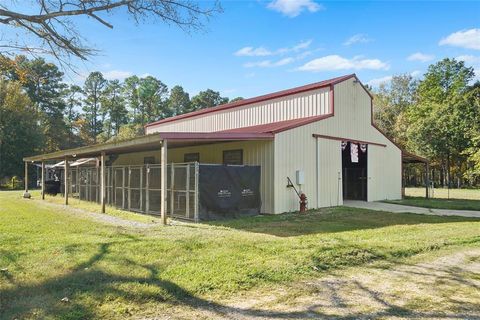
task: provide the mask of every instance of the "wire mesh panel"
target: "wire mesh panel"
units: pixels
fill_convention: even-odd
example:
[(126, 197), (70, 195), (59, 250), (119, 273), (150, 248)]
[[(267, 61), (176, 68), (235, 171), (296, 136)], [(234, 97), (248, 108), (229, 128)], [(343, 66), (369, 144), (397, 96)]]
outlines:
[(161, 200), (161, 165), (149, 165), (147, 168), (148, 182), (148, 186), (146, 190), (146, 197), (148, 197), (148, 204), (146, 212), (152, 214), (160, 214)]
[(197, 186), (196, 179), (198, 179), (198, 171), (195, 170), (197, 164), (193, 163), (185, 163), (181, 164), (170, 164), (168, 167), (169, 178), (168, 201), (169, 205), (168, 210), (171, 216), (184, 219), (195, 220), (195, 203)]
[(130, 166), (128, 169), (129, 174), (128, 177), (128, 209), (134, 211), (142, 211), (143, 207), (143, 198), (143, 174), (144, 166)]
[(114, 191), (113, 198), (113, 205), (120, 208), (125, 208), (125, 200), (126, 196), (125, 189), (125, 168), (123, 167), (114, 167), (112, 168), (113, 174), (113, 187)]
[[(160, 214), (161, 206), (161, 165), (146, 165), (124, 166), (105, 166), (105, 175), (106, 203), (121, 208), (133, 211), (151, 214)], [(173, 217), (198, 221), (198, 163), (180, 163), (167, 165), (166, 172), (166, 204), (167, 214)], [(79, 199), (96, 202), (100, 202), (100, 168), (94, 167), (78, 167), (70, 170), (71, 182), (71, 192), (78, 194)]]

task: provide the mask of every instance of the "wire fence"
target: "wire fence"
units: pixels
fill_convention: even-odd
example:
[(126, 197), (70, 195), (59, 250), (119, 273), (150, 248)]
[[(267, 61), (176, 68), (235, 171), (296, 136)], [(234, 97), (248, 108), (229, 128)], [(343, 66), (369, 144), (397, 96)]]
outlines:
[[(130, 211), (156, 215), (160, 215), (161, 197), (161, 165), (149, 164), (145, 165), (113, 166), (105, 166), (105, 202), (110, 205)], [(197, 161), (190, 163), (173, 163), (167, 165), (166, 175), (167, 197), (166, 201), (167, 215), (177, 218), (198, 221), (199, 217), (198, 211), (199, 205), (198, 197), (199, 165)], [(101, 203), (101, 178), (100, 167), (76, 167), (69, 169), (69, 194), (77, 199)], [(64, 190), (63, 179), (61, 189)]]

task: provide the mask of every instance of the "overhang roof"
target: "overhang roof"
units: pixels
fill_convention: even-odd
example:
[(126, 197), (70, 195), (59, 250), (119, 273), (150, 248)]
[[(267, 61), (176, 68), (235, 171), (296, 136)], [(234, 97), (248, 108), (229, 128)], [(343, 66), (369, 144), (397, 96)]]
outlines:
[(350, 74), (306, 85), (259, 96), (257, 97), (245, 99), (233, 102), (192, 112), (167, 118), (145, 125), (147, 127), (188, 118), (204, 114), (221, 111), (247, 105), (283, 97), (321, 88), (328, 87), (344, 81), (353, 77), (356, 78), (356, 74)]
[(106, 155), (113, 154), (138, 152), (143, 151), (160, 150), (160, 147), (164, 140), (168, 140), (169, 147), (177, 147), (186, 146), (194, 144), (201, 144), (218, 142), (239, 141), (264, 140), (271, 140), (275, 137), (273, 133), (250, 132), (214, 132), (210, 133), (200, 132), (165, 132), (163, 133), (156, 133), (123, 141), (105, 143), (82, 147), (58, 151), (51, 153), (27, 157), (22, 160), (30, 162), (63, 159), (66, 157), (73, 158), (82, 158), (97, 157), (104, 151)]
[(425, 163), (425, 164), (429, 162), (427, 158), (422, 157), (406, 151), (404, 150), (402, 150), (402, 162), (405, 163)]

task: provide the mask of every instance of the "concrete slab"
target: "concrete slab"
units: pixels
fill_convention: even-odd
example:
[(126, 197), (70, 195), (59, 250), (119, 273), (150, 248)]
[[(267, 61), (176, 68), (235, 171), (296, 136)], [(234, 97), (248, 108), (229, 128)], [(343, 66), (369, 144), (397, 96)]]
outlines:
[(410, 206), (404, 205), (394, 204), (379, 202), (370, 202), (360, 201), (346, 200), (343, 205), (350, 207), (366, 209), (380, 211), (385, 211), (397, 213), (411, 213), (431, 215), (448, 216), (458, 216), (480, 218), (480, 211), (460, 210), (438, 209), (427, 208)]

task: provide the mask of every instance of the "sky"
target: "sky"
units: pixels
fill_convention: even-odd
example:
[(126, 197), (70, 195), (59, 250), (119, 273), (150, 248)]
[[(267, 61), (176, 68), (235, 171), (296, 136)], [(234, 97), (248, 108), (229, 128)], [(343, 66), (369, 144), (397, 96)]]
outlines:
[[(393, 75), (407, 73), (420, 78), (429, 65), (446, 57), (459, 58), (476, 69), (477, 78), (480, 79), (480, 2), (385, 1), (367, 2), (357, 1), (351, 2), (304, 0), (270, 0), (266, 1), (220, 1), (224, 11), (209, 19), (203, 30), (188, 33), (176, 27), (157, 22), (136, 25), (123, 13), (104, 17), (115, 26), (112, 31), (92, 19), (81, 19), (78, 24), (80, 31), (90, 44), (101, 51), (87, 63), (76, 62), (79, 73), (84, 75), (97, 70), (103, 72), (107, 78), (121, 80), (130, 75), (153, 75), (169, 86), (181, 85), (192, 95), (208, 88), (214, 89), (231, 98), (239, 96), (247, 98), (355, 72), (362, 82), (375, 87)], [(74, 81), (81, 81), (81, 76), (76, 75)], [(212, 3), (201, 2), (207, 6)]]

